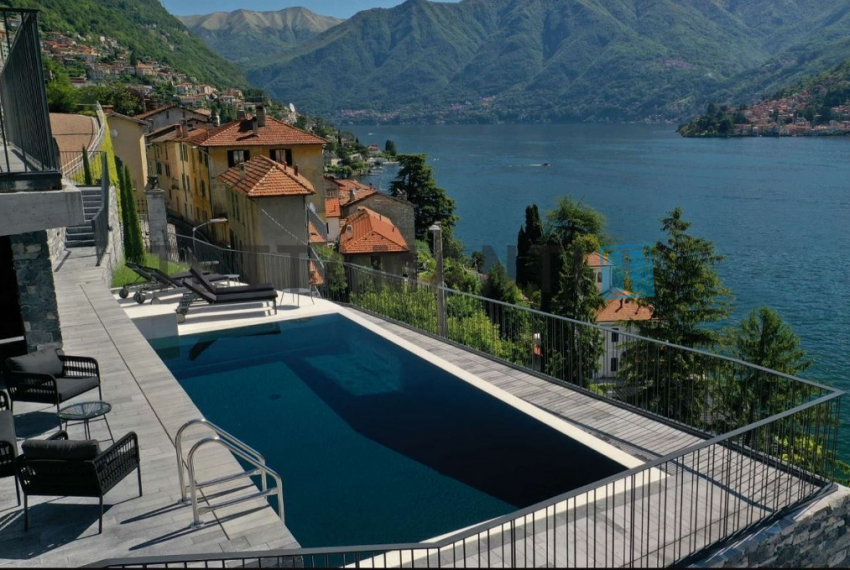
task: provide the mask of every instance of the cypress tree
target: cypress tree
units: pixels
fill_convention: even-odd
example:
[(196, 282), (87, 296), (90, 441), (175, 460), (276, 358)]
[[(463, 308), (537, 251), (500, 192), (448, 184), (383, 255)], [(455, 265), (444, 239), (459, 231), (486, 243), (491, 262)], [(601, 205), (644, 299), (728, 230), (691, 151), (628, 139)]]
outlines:
[(128, 167), (126, 165), (118, 179), (122, 182), (122, 212), (126, 212), (123, 216), (125, 225), (124, 230), (125, 258), (132, 262), (139, 263), (144, 263), (145, 253), (140, 224), (133, 196), (133, 189), (131, 175)]
[(84, 174), (84, 186), (94, 186), (92, 171), (91, 166), (89, 160), (88, 153), (85, 147), (82, 147), (82, 155)]
[(531, 284), (540, 287), (540, 277), (541, 249), (543, 238), (543, 228), (537, 204), (533, 204), (526, 207), (525, 216), (525, 225), (521, 227), (518, 235), (516, 265), (516, 282), (519, 287), (526, 287)]

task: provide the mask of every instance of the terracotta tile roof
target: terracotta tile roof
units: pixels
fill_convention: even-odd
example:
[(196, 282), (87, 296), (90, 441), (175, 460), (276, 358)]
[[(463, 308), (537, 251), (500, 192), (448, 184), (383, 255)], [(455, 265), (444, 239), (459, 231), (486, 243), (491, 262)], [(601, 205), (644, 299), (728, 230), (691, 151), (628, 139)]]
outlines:
[(258, 136), (253, 135), (253, 120), (233, 121), (225, 124), (212, 130), (202, 146), (265, 146), (282, 145), (327, 144), (327, 140), (278, 120), (267, 116), (265, 126), (258, 128)]
[(180, 135), (179, 126), (178, 124), (171, 124), (146, 134), (145, 137), (147, 143), (159, 142), (178, 139)]
[(143, 120), (151, 116), (159, 113), (168, 109), (176, 107), (176, 104), (171, 103), (167, 105), (142, 113), (135, 116), (136, 119)]
[[(334, 180), (339, 189), (339, 202), (342, 207), (360, 200), (368, 196), (376, 193), (377, 191), (374, 187), (364, 185), (354, 180), (347, 179), (345, 180)], [(354, 190), (354, 197), (352, 200), (351, 193)]]
[(300, 175), (296, 175), (293, 170), (264, 156), (257, 156), (244, 163), (244, 178), (239, 164), (220, 174), (217, 179), (227, 184), (241, 194), (251, 197), (292, 196), (313, 194), (314, 190), (310, 181)]
[[(341, 232), (339, 249), (340, 253), (349, 255), (358, 254), (404, 252), (409, 251), (408, 245), (398, 229), (389, 219), (365, 207), (359, 207), (356, 214), (349, 218), (346, 226), (341, 228)], [(351, 228), (351, 232), (346, 231), (349, 225)]]
[(143, 120), (136, 118), (138, 117), (133, 117), (125, 115), (118, 113), (113, 110), (110, 110), (106, 112), (107, 117), (115, 117), (127, 120), (143, 125), (148, 125), (148, 121)]
[(309, 239), (309, 244), (321, 244), (326, 243), (325, 239), (321, 236), (318, 230), (314, 224), (312, 220), (308, 223)]
[(181, 138), (180, 141), (190, 142), (195, 144), (199, 144), (204, 141), (208, 138), (211, 131), (211, 129), (203, 128), (196, 128), (194, 129), (188, 130), (186, 136)]
[(634, 298), (624, 298), (618, 299), (614, 298), (606, 301), (604, 306), (597, 311), (596, 322), (601, 323), (627, 321), (640, 321), (651, 320), (653, 317), (653, 310), (649, 307), (639, 306)]
[(325, 214), (326, 218), (339, 218), (341, 215), (341, 211), (339, 199), (335, 197), (326, 198), (325, 203)]

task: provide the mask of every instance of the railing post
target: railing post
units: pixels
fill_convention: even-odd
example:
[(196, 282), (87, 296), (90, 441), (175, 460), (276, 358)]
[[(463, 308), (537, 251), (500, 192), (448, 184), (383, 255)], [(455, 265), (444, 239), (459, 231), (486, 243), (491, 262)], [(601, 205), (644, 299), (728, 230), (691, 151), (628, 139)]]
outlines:
[(445, 292), (443, 250), (442, 230), (440, 223), (436, 223), (429, 228), (433, 235), (434, 250), (436, 261), (437, 301), (437, 332), (440, 337), (447, 338), (447, 323), (445, 301)]

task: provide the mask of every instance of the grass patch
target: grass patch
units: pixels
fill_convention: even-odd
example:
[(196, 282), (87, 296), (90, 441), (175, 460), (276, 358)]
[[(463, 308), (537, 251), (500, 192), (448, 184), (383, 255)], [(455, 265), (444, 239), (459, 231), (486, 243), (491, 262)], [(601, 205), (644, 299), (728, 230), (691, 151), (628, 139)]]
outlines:
[[(112, 276), (112, 286), (116, 288), (142, 281), (141, 277), (131, 269), (122, 264), (114, 269)], [(144, 266), (157, 267), (169, 274), (186, 271), (190, 268), (188, 264), (169, 261), (166, 268), (160, 267), (160, 258), (154, 254), (148, 253), (145, 256)]]

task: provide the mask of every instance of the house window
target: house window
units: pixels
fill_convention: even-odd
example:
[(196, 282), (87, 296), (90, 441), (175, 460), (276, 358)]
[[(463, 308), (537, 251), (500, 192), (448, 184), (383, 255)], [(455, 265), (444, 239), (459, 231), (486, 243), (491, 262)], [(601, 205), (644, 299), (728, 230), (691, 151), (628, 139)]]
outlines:
[(233, 150), (227, 151), (228, 161), (228, 167), (232, 167), (249, 160), (249, 151), (245, 150)]
[(610, 370), (613, 373), (618, 371), (618, 358), (616, 357), (612, 357), (611, 360)]
[(171, 175), (171, 171), (170, 166), (169, 164), (165, 164), (165, 175), (168, 177), (172, 176)]
[[(619, 341), (619, 336), (618, 332), (612, 332), (611, 335), (611, 342), (614, 343), (618, 343)], [(619, 330), (615, 328), (614, 331)]]
[(376, 270), (380, 270), (382, 269), (382, 265), (381, 256), (379, 255), (372, 255), (370, 258), (371, 267)]
[(181, 144), (180, 146), (181, 156), (181, 160), (185, 162), (188, 161), (188, 153), (187, 148), (185, 144)]
[(600, 272), (598, 273), (597, 274), (597, 281), (598, 283), (602, 283), (603, 277), (601, 272)]
[(162, 175), (162, 164), (159, 162), (157, 162), (156, 165), (156, 169), (157, 175)]
[(206, 191), (205, 184), (204, 180), (201, 180), (200, 185), (201, 190), (202, 194), (202, 197), (206, 197)]
[(270, 158), (275, 161), (279, 163), (285, 164), (290, 166), (293, 164), (292, 159), (292, 149), (272, 149), (270, 152)]

